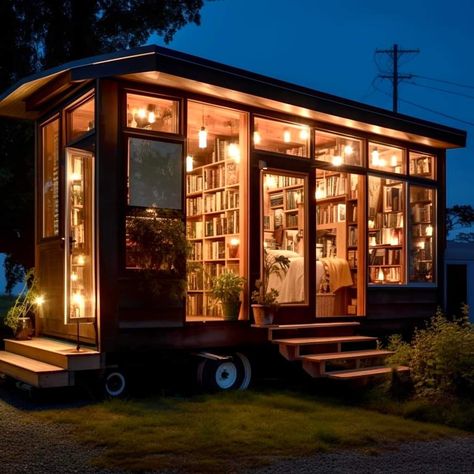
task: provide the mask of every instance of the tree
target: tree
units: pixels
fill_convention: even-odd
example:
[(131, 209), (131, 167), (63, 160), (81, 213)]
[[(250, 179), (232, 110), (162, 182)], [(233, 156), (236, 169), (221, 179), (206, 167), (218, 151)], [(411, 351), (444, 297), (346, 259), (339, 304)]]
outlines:
[[(19, 79), (44, 68), (49, 68), (76, 59), (138, 46), (145, 43), (152, 34), (162, 36), (167, 44), (177, 31), (188, 23), (200, 24), (200, 12), (205, 0), (1, 0), (0, 8), (0, 90), (4, 90)], [(15, 280), (23, 277), (21, 269), (34, 266), (34, 190), (33, 129), (31, 124), (0, 119), (0, 200), (2, 207), (0, 222), (0, 253), (7, 253), (7, 290), (12, 288)]]
[[(463, 228), (470, 228), (474, 223), (474, 208), (470, 205), (455, 205), (452, 207), (447, 209), (446, 216), (446, 228), (448, 233)], [(455, 240), (461, 242), (474, 242), (474, 232), (460, 232), (456, 235)]]

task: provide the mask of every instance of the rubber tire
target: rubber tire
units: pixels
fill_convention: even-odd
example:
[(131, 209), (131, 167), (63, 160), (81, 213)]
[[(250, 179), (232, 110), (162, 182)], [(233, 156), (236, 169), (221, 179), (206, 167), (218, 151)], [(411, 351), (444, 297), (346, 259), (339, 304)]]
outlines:
[(230, 359), (220, 360), (204, 359), (198, 364), (197, 371), (197, 382), (201, 389), (208, 391), (219, 391), (242, 390), (247, 389), (250, 383), (252, 374), (251, 365), (247, 357), (241, 353), (234, 353)]
[(128, 380), (126, 374), (123, 370), (118, 369), (114, 369), (106, 372), (103, 378), (103, 388), (104, 396), (109, 399), (118, 398), (122, 398), (127, 395), (128, 387)]

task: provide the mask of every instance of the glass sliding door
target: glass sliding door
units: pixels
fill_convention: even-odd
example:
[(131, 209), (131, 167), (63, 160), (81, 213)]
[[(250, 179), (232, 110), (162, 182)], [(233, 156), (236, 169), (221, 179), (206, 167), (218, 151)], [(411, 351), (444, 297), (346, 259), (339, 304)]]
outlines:
[(82, 319), (95, 318), (95, 277), (94, 270), (95, 266), (94, 245), (94, 195), (93, 154), (86, 151), (69, 148), (67, 152), (66, 176), (67, 178), (66, 197), (65, 266), (66, 271), (65, 280), (65, 320), (66, 324)]

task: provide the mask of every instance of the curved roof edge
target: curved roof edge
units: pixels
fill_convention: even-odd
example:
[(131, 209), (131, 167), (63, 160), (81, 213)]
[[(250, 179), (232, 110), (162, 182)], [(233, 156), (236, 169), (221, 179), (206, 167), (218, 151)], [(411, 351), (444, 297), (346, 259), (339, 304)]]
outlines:
[(25, 101), (33, 94), (61, 74), (69, 72), (71, 82), (76, 83), (101, 77), (117, 76), (150, 71), (157, 71), (231, 89), (248, 94), (255, 95), (328, 114), (369, 124), (430, 138), (445, 143), (447, 147), (465, 147), (467, 135), (465, 131), (350, 100), (231, 66), (155, 45), (148, 45), (140, 47), (86, 58), (70, 62), (26, 77), (19, 81), (0, 95), (0, 115), (23, 119), (35, 119), (38, 114), (26, 108)]

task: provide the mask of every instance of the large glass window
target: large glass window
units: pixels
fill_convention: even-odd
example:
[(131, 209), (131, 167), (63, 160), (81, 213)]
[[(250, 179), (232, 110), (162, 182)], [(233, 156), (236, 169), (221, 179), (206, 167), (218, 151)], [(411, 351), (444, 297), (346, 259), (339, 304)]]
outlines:
[(376, 169), (392, 173), (396, 173), (398, 174), (405, 173), (405, 152), (403, 149), (378, 143), (369, 143), (369, 150), (368, 163), (370, 168)]
[(164, 98), (127, 93), (127, 127), (141, 129), (171, 133), (179, 133), (179, 128), (178, 115), (179, 105), (178, 101)]
[(187, 237), (191, 247), (188, 269), (187, 318), (222, 318), (222, 308), (211, 296), (213, 278), (227, 271), (240, 275), (245, 275), (245, 215), (246, 205), (244, 187), (246, 183), (244, 170), (247, 162), (246, 158), (247, 116), (239, 111), (196, 102), (189, 101), (188, 108), (186, 175), (186, 217)]
[(91, 98), (80, 104), (68, 113), (68, 127), (69, 125), (68, 141), (76, 140), (85, 134), (95, 129), (95, 101), (93, 96)]
[(368, 240), (369, 282), (377, 284), (398, 284), (405, 283), (405, 245), (404, 241), (405, 231), (405, 190), (406, 184), (402, 181), (369, 176), (368, 181)]
[(434, 282), (434, 272), (435, 240), (436, 230), (434, 218), (435, 212), (434, 201), (435, 190), (431, 188), (420, 186), (410, 186), (410, 229), (411, 233), (410, 248), (410, 261), (409, 276), (410, 282)]
[(284, 154), (288, 155), (304, 157), (309, 157), (309, 152), (310, 130), (308, 126), (292, 124), (256, 117), (254, 123), (254, 127), (253, 144), (256, 149)]
[(59, 232), (59, 118), (50, 122), (42, 127), (42, 156), (43, 160), (42, 209), (43, 207), (42, 238), (57, 236)]
[(435, 156), (425, 153), (411, 152), (409, 154), (409, 171), (410, 175), (433, 179), (435, 176)]
[(315, 132), (315, 159), (330, 163), (335, 166), (348, 165), (362, 166), (362, 144), (361, 140), (345, 136), (332, 133), (319, 131)]

